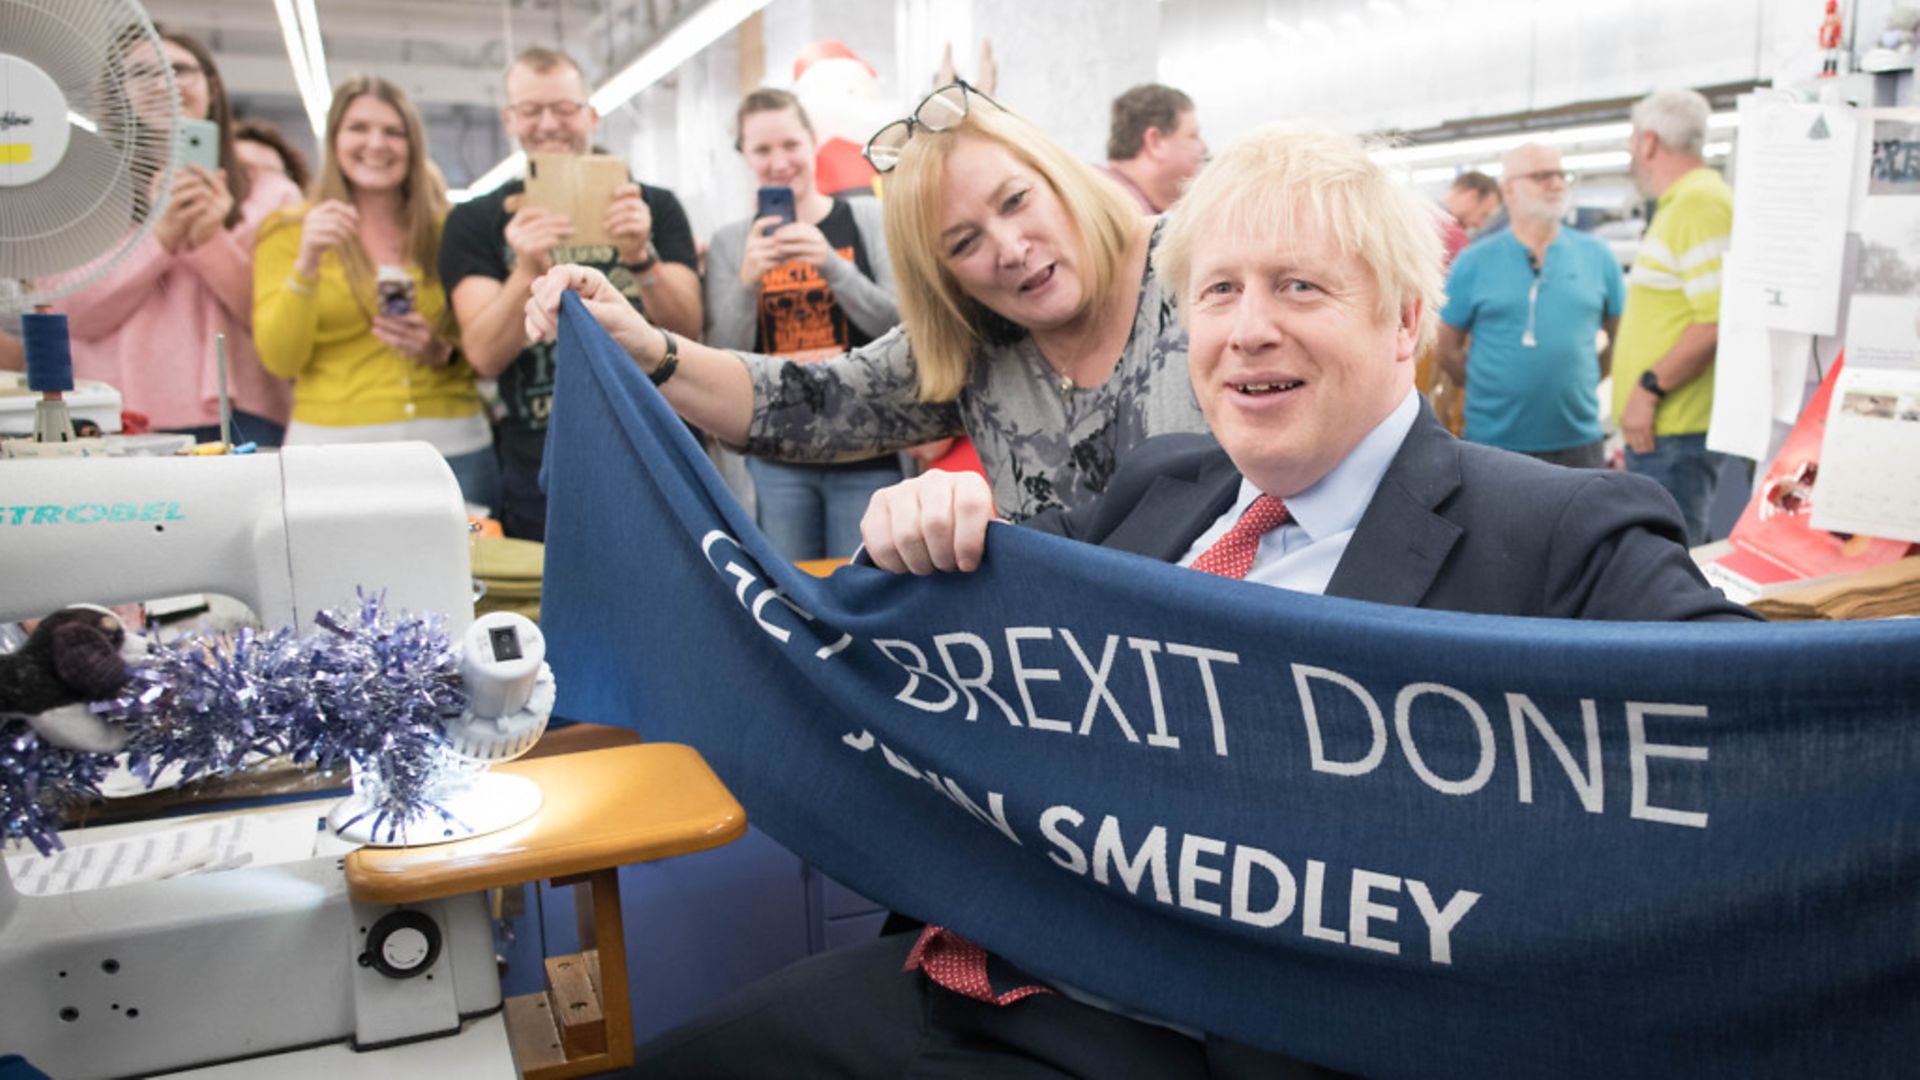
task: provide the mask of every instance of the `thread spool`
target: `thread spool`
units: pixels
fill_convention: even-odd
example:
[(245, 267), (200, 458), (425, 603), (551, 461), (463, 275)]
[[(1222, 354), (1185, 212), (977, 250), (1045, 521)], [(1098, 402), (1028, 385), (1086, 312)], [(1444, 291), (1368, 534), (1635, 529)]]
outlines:
[(65, 392), (74, 389), (67, 316), (63, 314), (28, 313), (21, 315), (22, 342), (24, 346), (29, 389), (36, 392)]

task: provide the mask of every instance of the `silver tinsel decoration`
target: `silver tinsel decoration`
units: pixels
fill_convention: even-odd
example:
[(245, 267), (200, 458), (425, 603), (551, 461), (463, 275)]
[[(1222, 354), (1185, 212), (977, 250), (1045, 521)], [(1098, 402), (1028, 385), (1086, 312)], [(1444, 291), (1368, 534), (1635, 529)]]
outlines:
[[(117, 698), (90, 706), (96, 714), (127, 729), (129, 770), (150, 785), (166, 769), (178, 766), (186, 780), (229, 774), (254, 759), (281, 755), (325, 769), (346, 762), (355, 768), (360, 789), (373, 799), (379, 827), (393, 829), (436, 815), (444, 817), (435, 796), (455, 766), (444, 731), (446, 722), (459, 716), (466, 703), (453, 648), (437, 617), (387, 616), (380, 596), (361, 593), (356, 610), (318, 614), (316, 630), (301, 636), (288, 627), (265, 633), (243, 630), (226, 640), (153, 645)], [(58, 827), (60, 812), (72, 801), (98, 797), (98, 779), (115, 766), (114, 756), (61, 750), (44, 744), (23, 721), (0, 727), (0, 824), (7, 838), (24, 837), (45, 855), (59, 849)]]

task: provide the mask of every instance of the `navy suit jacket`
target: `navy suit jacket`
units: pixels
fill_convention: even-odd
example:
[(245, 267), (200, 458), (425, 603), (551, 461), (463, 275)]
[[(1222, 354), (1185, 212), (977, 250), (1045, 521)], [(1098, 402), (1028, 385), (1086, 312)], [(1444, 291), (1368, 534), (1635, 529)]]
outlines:
[[(1679, 510), (1665, 490), (1646, 478), (1619, 472), (1571, 469), (1457, 440), (1424, 407), (1385, 474), (1326, 590), (1328, 595), (1392, 604), (1485, 614), (1640, 621), (1743, 620), (1758, 618), (1709, 586), (1687, 552)], [(1211, 436), (1178, 433), (1149, 439), (1130, 452), (1100, 498), (1077, 511), (1039, 514), (1026, 526), (1167, 561), (1177, 561), (1205, 529), (1232, 506), (1242, 477)]]

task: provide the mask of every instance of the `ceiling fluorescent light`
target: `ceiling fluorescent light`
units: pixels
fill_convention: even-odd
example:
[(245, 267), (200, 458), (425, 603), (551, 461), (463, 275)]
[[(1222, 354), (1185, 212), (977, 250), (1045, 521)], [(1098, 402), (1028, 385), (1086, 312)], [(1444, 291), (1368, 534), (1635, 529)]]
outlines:
[(1416, 186), (1424, 186), (1441, 182), (1450, 182), (1460, 175), (1463, 169), (1450, 166), (1434, 167), (1413, 170), (1408, 178), (1409, 182)]
[(1606, 151), (1586, 154), (1572, 155), (1563, 159), (1561, 167), (1576, 172), (1599, 170), (1615, 170), (1628, 167), (1631, 163), (1631, 154), (1626, 151)]
[(449, 190), (448, 195), (450, 202), (460, 203), (491, 191), (523, 171), (525, 163), (525, 154), (517, 151), (469, 183), (466, 188)]
[[(603, 117), (622, 106), (766, 6), (772, 0), (711, 0), (668, 31), (626, 67), (609, 79), (590, 95), (589, 102)], [(462, 188), (449, 191), (449, 200), (458, 203), (490, 191), (524, 170), (525, 155), (517, 151)]]
[(612, 77), (591, 95), (590, 102), (602, 115), (620, 107), (731, 30), (748, 17), (766, 7), (771, 0), (712, 0), (671, 29), (624, 69)]
[(327, 99), (327, 105), (331, 106), (332, 86), (328, 71), (317, 12), (314, 0), (296, 0), (296, 13), (299, 17), (302, 34), (305, 40), (307, 61), (311, 84), (318, 94)]
[(275, 9), (302, 105), (317, 140), (324, 142), (325, 121), (330, 99), (329, 89), (316, 83), (309, 50), (305, 43), (299, 18), (295, 15), (294, 0), (274, 0)]
[(309, 97), (309, 70), (297, 18), (294, 13), (292, 0), (274, 0), (276, 14), (298, 91), (304, 105)]
[[(1465, 139), (1444, 143), (1434, 143), (1390, 148), (1373, 154), (1374, 159), (1384, 164), (1408, 166), (1437, 161), (1454, 161), (1477, 156), (1494, 157), (1523, 144), (1534, 143), (1549, 146), (1570, 146), (1589, 143), (1618, 143), (1627, 141), (1631, 133), (1631, 124), (1625, 120), (1609, 123)], [(1709, 116), (1708, 129), (1737, 126), (1737, 116), (1731, 112)]]

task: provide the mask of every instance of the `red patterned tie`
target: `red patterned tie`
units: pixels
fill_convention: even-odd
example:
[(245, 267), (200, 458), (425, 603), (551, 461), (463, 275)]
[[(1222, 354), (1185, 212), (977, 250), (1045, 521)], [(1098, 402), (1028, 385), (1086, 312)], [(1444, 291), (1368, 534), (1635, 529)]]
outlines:
[(1252, 567), (1262, 536), (1287, 523), (1291, 517), (1290, 512), (1280, 498), (1262, 494), (1257, 497), (1230, 530), (1190, 564), (1192, 569), (1234, 579), (1243, 579)]
[(905, 972), (920, 970), (940, 986), (973, 999), (999, 1006), (1006, 1006), (1032, 995), (1054, 992), (1042, 984), (1025, 984), (996, 994), (991, 985), (987, 970), (988, 954), (984, 949), (963, 936), (938, 926), (928, 925), (923, 930), (903, 966)]
[[(903, 972), (923, 971), (932, 981), (949, 990), (986, 1003), (1005, 1006), (1037, 993), (1051, 993), (1051, 988), (1038, 984), (1021, 985), (1000, 993), (993, 991), (987, 969), (988, 952), (973, 942), (943, 927), (926, 925), (903, 965)], [(1290, 521), (1290, 513), (1280, 499), (1263, 494), (1257, 497), (1229, 531), (1190, 565), (1195, 570), (1242, 580), (1252, 566), (1262, 536)]]

